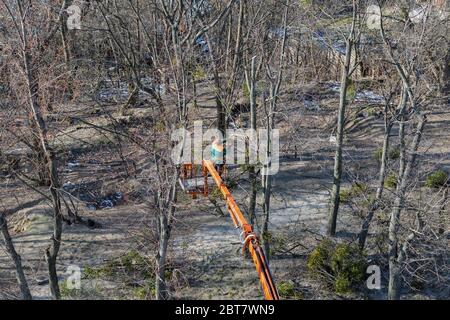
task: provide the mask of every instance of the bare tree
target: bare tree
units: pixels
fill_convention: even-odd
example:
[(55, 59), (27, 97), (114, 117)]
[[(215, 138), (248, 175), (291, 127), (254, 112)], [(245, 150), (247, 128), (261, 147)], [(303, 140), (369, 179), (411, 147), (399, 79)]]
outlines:
[(23, 268), (20, 255), (16, 251), (8, 229), (7, 220), (0, 214), (0, 228), (2, 232), (5, 243), (6, 249), (14, 263), (16, 272), (16, 277), (24, 300), (31, 300), (32, 298)]
[[(415, 237), (417, 232), (413, 231), (405, 239), (402, 244), (400, 238), (401, 214), (405, 209), (407, 198), (407, 190), (411, 183), (412, 174), (416, 165), (418, 150), (423, 137), (424, 128), (428, 118), (423, 110), (423, 103), (432, 99), (436, 92), (432, 90), (424, 89), (428, 77), (417, 77), (417, 70), (423, 68), (429, 64), (437, 63), (432, 58), (423, 60), (414, 58), (410, 60), (397, 52), (392, 42), (387, 36), (385, 18), (381, 16), (380, 33), (384, 44), (385, 54), (394, 67), (403, 86), (403, 99), (407, 100), (402, 107), (399, 116), (400, 121), (399, 128), (400, 158), (395, 196), (389, 222), (389, 276), (388, 299), (400, 299), (402, 284), (402, 269), (407, 257), (407, 250), (410, 243)], [(408, 40), (404, 44), (407, 54), (417, 57), (421, 54), (422, 45), (426, 40), (426, 34), (428, 30), (428, 23), (424, 22), (421, 27), (412, 29), (408, 35), (407, 31), (405, 37), (412, 36), (419, 45), (410, 49)], [(411, 143), (407, 146), (406, 139), (406, 125), (415, 118), (415, 126)], [(423, 230), (424, 224), (423, 220), (419, 218), (417, 227), (419, 232)], [(439, 45), (439, 42), (433, 42), (431, 46)]]
[(272, 192), (272, 175), (271, 171), (272, 163), (272, 130), (274, 129), (275, 121), (275, 116), (277, 112), (277, 105), (279, 98), (283, 78), (283, 74), (287, 36), (288, 13), (289, 9), (289, 0), (286, 1), (283, 19), (283, 34), (280, 45), (279, 54), (279, 63), (275, 72), (271, 70), (269, 65), (267, 65), (267, 77), (270, 84), (270, 92), (268, 97), (269, 105), (266, 107), (266, 97), (263, 97), (263, 101), (266, 121), (267, 135), (266, 156), (268, 163), (262, 170), (263, 188), (263, 210), (264, 218), (262, 228), (262, 234), (265, 254), (268, 260), (270, 256), (270, 237), (269, 233), (270, 211), (270, 200)]
[(346, 43), (345, 56), (343, 64), (340, 89), (339, 105), (337, 125), (336, 136), (336, 149), (334, 161), (333, 186), (331, 196), (331, 208), (328, 221), (327, 232), (329, 236), (334, 236), (336, 232), (336, 225), (340, 202), (340, 194), (342, 174), (342, 157), (344, 130), (345, 118), (347, 103), (347, 95), (349, 80), (352, 73), (356, 70), (358, 63), (353, 63), (352, 58), (353, 50), (359, 36), (357, 30), (356, 31), (358, 20), (358, 1), (353, 1), (353, 14), (352, 23), (348, 37), (345, 39)]
[[(381, 205), (387, 171), (391, 132), (394, 124), (400, 115), (404, 113), (407, 105), (407, 94), (404, 89), (401, 94), (399, 105), (394, 112), (389, 111), (393, 92), (390, 92), (389, 97), (385, 97), (385, 102), (383, 114), (384, 114), (384, 127), (383, 140), (377, 186), (376, 193), (374, 198), (369, 205), (368, 212), (363, 222), (358, 238), (360, 248), (364, 249), (370, 225), (375, 213)], [(395, 92), (397, 86), (395, 85), (393, 89)], [(391, 113), (395, 114), (391, 118)]]
[(164, 300), (168, 298), (169, 294), (165, 277), (168, 248), (176, 205), (177, 195), (178, 167), (171, 165), (170, 156), (166, 151), (159, 154), (155, 153), (154, 158), (157, 170), (157, 189), (155, 193), (155, 204), (157, 215), (157, 229), (159, 236), (159, 244), (156, 256), (156, 279), (155, 294), (157, 300)]
[(19, 40), (18, 50), (22, 59), (21, 66), (23, 72), (26, 89), (26, 97), (27, 103), (32, 119), (32, 130), (34, 134), (39, 142), (39, 149), (43, 156), (42, 160), (46, 163), (42, 165), (48, 173), (53, 210), (54, 226), (51, 244), (45, 253), (45, 258), (47, 262), (52, 296), (56, 299), (60, 299), (60, 293), (56, 268), (56, 262), (61, 242), (62, 226), (62, 218), (60, 194), (59, 195), (60, 184), (56, 165), (55, 156), (49, 146), (46, 123), (42, 115), (42, 106), (39, 105), (38, 97), (39, 97), (37, 82), (34, 72), (35, 68), (32, 64), (33, 58), (33, 48), (30, 42), (33, 33), (29, 29), (29, 12), (31, 10), (31, 3), (25, 4), (21, 1), (17, 0), (14, 7), (5, 0), (2, 0), (3, 4), (7, 11), (15, 27)]
[[(256, 56), (251, 58), (251, 63), (250, 76), (247, 71), (245, 72), (247, 89), (249, 87), (250, 103), (250, 127), (254, 133), (256, 132), (257, 126), (257, 115), (256, 92)], [(249, 179), (251, 187), (250, 193), (249, 206), (249, 216), (251, 225), (254, 226), (255, 224), (255, 215), (257, 195), (257, 179), (254, 165), (249, 166)], [(253, 148), (253, 146), (248, 146), (249, 148)]]

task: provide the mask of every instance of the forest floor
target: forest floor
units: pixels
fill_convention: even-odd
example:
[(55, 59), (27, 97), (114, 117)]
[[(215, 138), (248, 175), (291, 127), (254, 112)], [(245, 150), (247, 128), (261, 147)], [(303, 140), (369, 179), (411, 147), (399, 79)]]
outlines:
[[(73, 105), (69, 108), (64, 106), (67, 113), (83, 120), (61, 129), (53, 141), (56, 147), (63, 145), (70, 150), (60, 158), (61, 177), (65, 191), (78, 195), (73, 201), (81, 217), (92, 219), (101, 225), (99, 229), (77, 224), (64, 226), (62, 243), (58, 263), (59, 275), (63, 281), (70, 275), (69, 266), (81, 267), (82, 273), (82, 289), (70, 291), (61, 280), (63, 297), (79, 299), (129, 299), (150, 298), (152, 293), (152, 268), (154, 241), (154, 216), (145, 196), (145, 186), (140, 179), (148, 168), (148, 162), (143, 154), (133, 152), (130, 146), (121, 144), (121, 153), (134, 162), (140, 173), (136, 176), (125, 174), (133, 169), (122, 162), (112, 132), (104, 134), (88, 126), (86, 122), (109, 128), (120, 117), (114, 113), (114, 104), (103, 108)], [(280, 171), (274, 178), (270, 228), (272, 236), (270, 267), (276, 283), (292, 283), (295, 291), (285, 298), (319, 299), (324, 298), (343, 298), (324, 289), (307, 275), (306, 260), (309, 253), (324, 238), (332, 178), (334, 146), (329, 140), (337, 103), (338, 94), (331, 83), (288, 89), (281, 99), (282, 115), (276, 126), (281, 129), (281, 149)], [(262, 299), (259, 282), (251, 260), (243, 256), (239, 234), (223, 206), (221, 215), (208, 198), (193, 199), (180, 193), (170, 249), (168, 276), (174, 299)], [(13, 178), (0, 177), (0, 210), (6, 212), (17, 251), (21, 255), (33, 296), (37, 299), (49, 299), (44, 251), (49, 245), (52, 230), (51, 213), (48, 199)], [(352, 123), (346, 136), (344, 155), (345, 169), (345, 181), (362, 180), (372, 187), (376, 182), (377, 163), (373, 156), (381, 141), (382, 118), (367, 116), (358, 123)], [(429, 166), (450, 170), (450, 112), (446, 110), (430, 115), (420, 152), (422, 161)], [(0, 250), (0, 299), (18, 297), (12, 262), (1, 245)], [(353, 242), (362, 220), (350, 205), (343, 205), (338, 222), (338, 238), (343, 241)], [(244, 174), (237, 168), (229, 173), (235, 177), (238, 187), (231, 189), (238, 202), (246, 212), (248, 183)], [(384, 298), (385, 286), (378, 292), (364, 291), (350, 297), (357, 298)], [(142, 107), (130, 110), (133, 119), (146, 119), (151, 112)], [(211, 108), (212, 97), (199, 90), (200, 108)], [(262, 219), (262, 210), (258, 206), (258, 220)], [(202, 110), (191, 119), (201, 119)], [(375, 245), (370, 240), (369, 247), (375, 253)], [(45, 195), (47, 189), (35, 187)], [(129, 116), (122, 121), (133, 123)], [(417, 298), (427, 298), (427, 294), (421, 294)], [(383, 273), (383, 285), (387, 277)]]

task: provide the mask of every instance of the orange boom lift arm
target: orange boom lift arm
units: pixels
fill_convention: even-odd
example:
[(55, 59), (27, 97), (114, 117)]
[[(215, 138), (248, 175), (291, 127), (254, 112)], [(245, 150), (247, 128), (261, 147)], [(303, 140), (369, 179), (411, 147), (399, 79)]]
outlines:
[[(266, 300), (279, 300), (279, 296), (264, 253), (260, 245), (258, 237), (254, 232), (252, 226), (248, 223), (219, 174), (210, 160), (203, 160), (202, 170), (204, 181), (203, 191), (197, 192), (192, 192), (195, 197), (197, 193), (201, 193), (207, 196), (208, 188), (207, 179), (208, 173), (211, 175), (214, 181), (221, 192), (225, 201), (229, 213), (236, 228), (240, 228), (243, 241), (243, 254), (248, 249), (256, 268), (257, 273), (258, 273), (264, 294)], [(193, 172), (193, 164), (188, 164), (183, 166), (183, 171), (186, 178), (186, 172)]]

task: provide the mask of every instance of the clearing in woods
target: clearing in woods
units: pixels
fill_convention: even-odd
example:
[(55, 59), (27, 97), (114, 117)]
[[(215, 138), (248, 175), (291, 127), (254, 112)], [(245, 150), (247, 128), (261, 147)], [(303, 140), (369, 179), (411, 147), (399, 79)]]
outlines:
[[(85, 123), (93, 123), (98, 127), (107, 127), (110, 123), (106, 114), (120, 120), (113, 106), (100, 110), (93, 115), (89, 106), (73, 105), (64, 107), (66, 115), (83, 120), (63, 130), (52, 142), (56, 146), (64, 146), (69, 152), (58, 162), (65, 191), (71, 193), (80, 216), (91, 219), (99, 225), (64, 224), (62, 244), (57, 266), (62, 281), (68, 277), (67, 268), (74, 265), (82, 269), (82, 290), (62, 290), (64, 298), (114, 299), (147, 298), (153, 292), (146, 286), (150, 278), (142, 275), (142, 269), (151, 270), (153, 239), (151, 232), (154, 216), (145, 198), (145, 186), (141, 183), (150, 167), (149, 161), (140, 152), (132, 152), (131, 145), (122, 145), (122, 153), (127, 155), (128, 164), (124, 164), (115, 149), (117, 142), (112, 132), (95, 129)], [(306, 276), (306, 258), (312, 247), (324, 238), (330, 194), (334, 147), (329, 138), (328, 123), (319, 119), (333, 120), (332, 106), (337, 103), (338, 92), (329, 90), (330, 84), (322, 83), (311, 87), (323, 94), (319, 108), (310, 109), (285, 93), (281, 98), (286, 116), (276, 124), (281, 131), (281, 150), (280, 171), (274, 178), (270, 228), (272, 240), (270, 266), (276, 283), (294, 282), (297, 297), (317, 299), (329, 296)], [(179, 200), (170, 248), (169, 284), (173, 287), (173, 298), (194, 299), (262, 299), (259, 281), (252, 262), (242, 256), (242, 243), (221, 200), (200, 197), (194, 200), (179, 190)], [(50, 299), (44, 251), (48, 246), (52, 230), (51, 212), (48, 199), (38, 192), (33, 192), (18, 181), (3, 177), (0, 181), (0, 209), (9, 213), (11, 231), (16, 248), (22, 259), (33, 297), (37, 299)], [(372, 116), (359, 123), (353, 123), (347, 134), (344, 152), (345, 176), (351, 175), (354, 168), (366, 167), (365, 177), (376, 176), (377, 164), (373, 159), (373, 152), (379, 147), (382, 131), (382, 118)], [(427, 140), (420, 149), (420, 154), (430, 166), (436, 163), (450, 169), (450, 138), (448, 130), (450, 123), (450, 112), (444, 110), (430, 115), (426, 131)], [(191, 109), (190, 120), (204, 120), (205, 129), (215, 120), (214, 97), (209, 93), (210, 85), (206, 80), (197, 90), (197, 105)], [(12, 298), (18, 295), (13, 266), (2, 246), (0, 252), (0, 286), (11, 290), (1, 290), (2, 298)], [(248, 180), (243, 168), (237, 167), (229, 172), (236, 185), (230, 190), (243, 211), (247, 210), (248, 203)], [(345, 205), (339, 217), (338, 237), (351, 239), (359, 229), (361, 220)], [(133, 107), (122, 120), (131, 128), (138, 119), (146, 119), (151, 116), (151, 110)], [(258, 205), (258, 225), (261, 225), (261, 209)], [(296, 129), (297, 139), (293, 141), (289, 137)], [(369, 179), (369, 184), (375, 184), (376, 178)], [(302, 88), (288, 88), (293, 92)], [(36, 188), (44, 193), (46, 189)]]

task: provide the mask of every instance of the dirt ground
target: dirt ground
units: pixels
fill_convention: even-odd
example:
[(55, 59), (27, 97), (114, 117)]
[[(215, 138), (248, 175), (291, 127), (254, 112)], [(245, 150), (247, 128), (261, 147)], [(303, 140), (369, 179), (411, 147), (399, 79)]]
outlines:
[[(332, 122), (337, 94), (325, 84), (320, 88), (325, 92), (320, 98), (313, 97), (314, 108), (308, 108), (304, 100), (294, 99), (287, 93), (282, 104), (286, 116), (277, 124), (282, 130), (282, 155), (279, 172), (274, 178), (270, 228), (274, 238), (270, 266), (276, 282), (293, 282), (300, 299), (341, 298), (328, 293), (308, 277), (305, 264), (307, 256), (315, 245), (324, 238), (332, 176), (334, 145), (329, 141), (330, 133), (326, 119)], [(74, 200), (82, 217), (93, 219), (100, 224), (101, 228), (92, 228), (82, 225), (65, 225), (58, 263), (58, 271), (62, 281), (68, 277), (67, 268), (72, 265), (78, 266), (83, 270), (102, 267), (113, 259), (126, 255), (132, 250), (138, 250), (151, 259), (152, 235), (145, 235), (152, 227), (153, 215), (144, 198), (129, 200), (127, 195), (144, 188), (137, 178), (123, 178), (124, 168), (114, 149), (108, 145), (109, 138), (83, 128), (83, 124), (78, 122), (79, 129), (59, 134), (60, 143), (72, 145), (74, 152), (63, 158), (59, 167), (66, 189), (74, 185), (86, 196), (101, 197), (117, 192), (123, 194), (121, 201), (111, 207), (92, 208), (86, 205), (90, 201)], [(202, 198), (195, 200), (181, 194), (170, 246), (171, 252), (173, 299), (261, 299), (262, 295), (256, 273), (250, 259), (243, 257), (239, 233), (233, 226), (230, 218), (223, 207), (224, 216), (220, 215), (208, 199)], [(17, 181), (2, 177), (0, 181), (0, 209), (7, 212), (16, 249), (22, 258), (34, 299), (50, 299), (43, 251), (49, 246), (52, 227), (48, 200)], [(382, 119), (374, 118), (355, 125), (346, 137), (344, 156), (346, 181), (351, 180), (357, 169), (365, 168), (361, 177), (374, 186), (377, 167), (372, 155), (381, 142)], [(430, 115), (420, 159), (428, 165), (450, 169), (450, 112), (446, 110)], [(81, 294), (64, 290), (63, 298), (118, 299), (148, 298), (137, 289), (143, 284), (124, 283), (124, 277), (116, 274), (112, 277), (83, 277)], [(19, 297), (11, 260), (0, 245), (0, 298), (12, 299)], [(344, 205), (338, 223), (338, 238), (351, 241), (358, 230), (361, 219)], [(238, 177), (239, 186), (231, 191), (245, 212), (248, 185), (245, 174), (239, 174), (239, 168), (231, 172)], [(94, 121), (99, 116), (90, 114), (86, 109), (73, 106), (70, 112), (81, 116), (87, 121)], [(208, 108), (211, 99), (199, 89), (200, 108)], [(140, 154), (129, 155), (145, 173), (146, 163)], [(384, 287), (380, 293), (367, 293), (368, 298), (383, 298), (386, 292)], [(288, 137), (294, 134), (297, 139), (293, 142), (288, 141)], [(79, 142), (79, 136), (85, 137), (89, 143)], [(306, 94), (301, 90), (294, 91), (299, 96)], [(69, 134), (77, 139), (62, 139)], [(148, 116), (140, 110), (136, 110), (143, 117)], [(106, 140), (100, 148), (96, 144)], [(262, 210), (258, 207), (258, 220)], [(196, 119), (201, 112), (191, 117)], [(297, 146), (294, 153), (292, 145)]]

